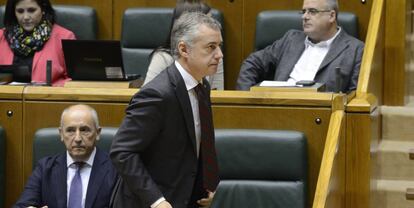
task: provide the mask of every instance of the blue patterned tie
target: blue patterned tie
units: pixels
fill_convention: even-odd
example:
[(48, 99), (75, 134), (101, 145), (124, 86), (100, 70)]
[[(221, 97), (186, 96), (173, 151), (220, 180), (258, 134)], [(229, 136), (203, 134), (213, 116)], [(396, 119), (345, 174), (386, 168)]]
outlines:
[(85, 162), (75, 162), (75, 164), (77, 168), (76, 172), (72, 180), (69, 195), (68, 208), (81, 208), (82, 206), (82, 181), (80, 173), (80, 169), (81, 170), (84, 163)]

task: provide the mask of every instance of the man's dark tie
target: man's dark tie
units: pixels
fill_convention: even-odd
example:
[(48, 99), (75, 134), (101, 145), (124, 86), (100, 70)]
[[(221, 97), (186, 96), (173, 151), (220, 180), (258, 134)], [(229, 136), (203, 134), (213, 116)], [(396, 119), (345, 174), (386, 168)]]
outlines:
[(201, 138), (200, 151), (202, 162), (203, 183), (203, 187), (211, 192), (215, 191), (219, 182), (218, 171), (218, 167), (216, 155), (214, 133), (212, 118), (212, 115), (208, 103), (209, 98), (207, 96), (206, 90), (202, 84), (198, 84), (194, 89), (197, 94), (198, 100), (199, 110), (199, 114), (201, 126)]
[(81, 208), (82, 206), (82, 181), (81, 177), (80, 172), (84, 164), (84, 162), (75, 162), (75, 164), (77, 168), (76, 172), (72, 180), (70, 189), (69, 193), (68, 208)]

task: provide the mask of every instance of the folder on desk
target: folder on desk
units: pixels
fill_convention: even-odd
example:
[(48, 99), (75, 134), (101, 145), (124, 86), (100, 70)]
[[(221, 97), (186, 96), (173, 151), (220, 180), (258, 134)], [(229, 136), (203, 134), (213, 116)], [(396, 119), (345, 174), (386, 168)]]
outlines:
[(286, 81), (263, 81), (257, 85), (250, 88), (250, 91), (269, 91), (290, 92), (324, 92), (325, 90), (325, 84), (323, 83), (315, 83), (315, 84), (311, 86), (307, 86), (297, 85), (295, 83), (291, 83)]

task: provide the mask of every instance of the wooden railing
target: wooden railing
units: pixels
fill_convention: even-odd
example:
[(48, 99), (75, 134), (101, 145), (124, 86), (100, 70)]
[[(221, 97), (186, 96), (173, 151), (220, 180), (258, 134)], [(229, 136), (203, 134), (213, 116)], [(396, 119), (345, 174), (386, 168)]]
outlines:
[[(376, 152), (381, 135), (380, 120), (378, 106), (384, 104), (384, 90), (385, 52), (386, 48), (385, 41), (385, 0), (375, 0), (373, 2), (363, 56), (360, 71), (358, 85), (355, 96), (346, 106), (346, 127), (345, 152), (346, 158), (345, 165), (346, 169), (345, 174), (345, 208), (365, 208), (371, 206), (371, 192), (376, 186), (374, 182), (377, 173), (376, 162)], [(328, 207), (336, 207), (334, 206), (325, 206)]]
[(321, 165), (319, 172), (312, 208), (340, 208), (345, 207), (345, 133), (346, 130), (345, 119), (344, 103), (346, 103), (346, 96), (339, 95), (334, 98), (332, 108), (332, 112), (326, 137)]
[(369, 93), (373, 94), (377, 99), (380, 105), (382, 103), (383, 93), (383, 82), (384, 60), (384, 41), (385, 37), (384, 32), (384, 17), (385, 15), (384, 0), (376, 0), (373, 4), (371, 12), (371, 17), (369, 23), (367, 36), (366, 38), (364, 52), (360, 69), (360, 73), (358, 82), (358, 86), (356, 92), (356, 99), (366, 99)]

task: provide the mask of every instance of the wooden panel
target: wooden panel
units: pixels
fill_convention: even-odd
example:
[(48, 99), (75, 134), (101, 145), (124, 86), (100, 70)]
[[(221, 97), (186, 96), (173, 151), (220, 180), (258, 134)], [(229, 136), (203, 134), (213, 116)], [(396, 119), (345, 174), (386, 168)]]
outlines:
[(224, 104), (245, 104), (265, 106), (303, 106), (326, 107), (331, 107), (333, 100), (333, 93), (326, 93), (294, 92), (262, 92), (240, 91), (211, 91), (211, 98), (213, 105)]
[(369, 27), (368, 27), (371, 14), (370, 12), (374, 1), (373, 0), (369, 0), (365, 1), (367, 3), (361, 3), (361, 0), (355, 1), (340, 0), (339, 3), (339, 8), (340, 12), (350, 12), (355, 13), (358, 18), (359, 38), (360, 40), (365, 41), (368, 30)]
[[(21, 171), (23, 166), (22, 159), (22, 116), (23, 118), (22, 109), (22, 100), (10, 101), (5, 101), (1, 100), (0, 103), (0, 125), (5, 129), (6, 135), (6, 185), (5, 190), (6, 196), (0, 196), (5, 198), (5, 207), (11, 207), (15, 202), (19, 196), (22, 190), (23, 186), (23, 172)], [(8, 110), (12, 112), (12, 114), (7, 114)]]
[(133, 94), (139, 90), (137, 89), (113, 89), (89, 88), (75, 88), (53, 87), (29, 87), (24, 88), (24, 100), (47, 100), (73, 101), (89, 101), (112, 102), (128, 102)]
[[(76, 101), (70, 102), (43, 102), (29, 101), (24, 103), (24, 111), (25, 113), (23, 117), (24, 132), (23, 151), (23, 169), (25, 182), (32, 172), (32, 142), (35, 131), (40, 128), (51, 127), (58, 127), (60, 123), (60, 115), (64, 108), (77, 103)], [(100, 123), (102, 127), (109, 126), (118, 127), (120, 124), (125, 114), (125, 108), (128, 103), (108, 103), (86, 102), (82, 102), (91, 106), (97, 111)]]
[(112, 8), (113, 0), (51, 0), (52, 5), (53, 4), (57, 4), (78, 5), (89, 6), (95, 8), (97, 12), (98, 22), (98, 29), (99, 27), (98, 38), (101, 39), (111, 39), (113, 38), (113, 34), (112, 29), (113, 21)]
[(411, 0), (402, 0), (398, 1), (392, 0), (386, 0), (385, 31), (385, 60), (384, 83), (384, 105), (405, 105), (405, 97), (407, 94), (407, 90), (408, 84), (405, 75), (406, 74), (405, 69), (406, 64), (409, 63), (410, 54), (409, 52), (410, 48), (408, 42), (411, 26)]
[(0, 99), (4, 100), (8, 99), (7, 100), (11, 99), (13, 100), (20, 99), (22, 98), (23, 86), (14, 86), (0, 85)]
[[(308, 108), (286, 107), (272, 107), (245, 105), (221, 105), (217, 104), (213, 106), (214, 124), (216, 128), (245, 128), (250, 129), (254, 128), (265, 129), (276, 129), (297, 130), (305, 133), (308, 143), (308, 162), (309, 166), (308, 183), (308, 207), (311, 207), (314, 194), (323, 152), (326, 134), (330, 118), (331, 110), (330, 108)], [(322, 121), (320, 125), (316, 124), (315, 121), (319, 117)]]
[(351, 208), (365, 208), (370, 206), (370, 191), (375, 189), (375, 183), (372, 183), (377, 177), (376, 153), (380, 136), (380, 119), (378, 110), (376, 110), (370, 114), (371, 113), (348, 113), (347, 116), (346, 156), (346, 207)]

